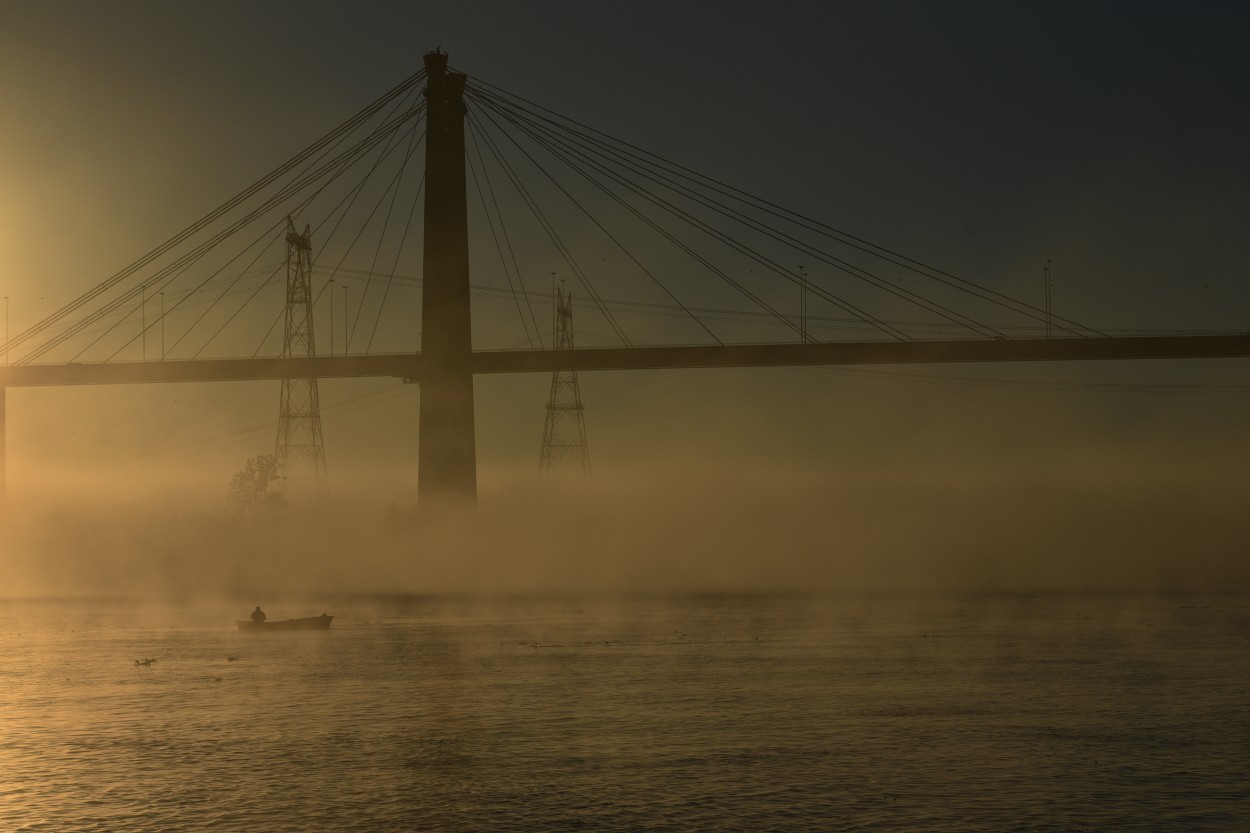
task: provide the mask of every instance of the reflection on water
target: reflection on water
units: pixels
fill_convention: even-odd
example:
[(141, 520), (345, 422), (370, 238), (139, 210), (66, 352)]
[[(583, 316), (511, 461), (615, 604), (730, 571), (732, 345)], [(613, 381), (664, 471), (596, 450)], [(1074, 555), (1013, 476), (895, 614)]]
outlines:
[(302, 605), (265, 604), (271, 618), (335, 613), (332, 630), (257, 635), (235, 630), (251, 603), (166, 607), (118, 601), (0, 601), (0, 830), (78, 831), (735, 830), (1250, 830), (1245, 788), (1250, 781), (1250, 601), (1243, 597), (1057, 597), (810, 599), (717, 596), (696, 598), (475, 600), (343, 598)]

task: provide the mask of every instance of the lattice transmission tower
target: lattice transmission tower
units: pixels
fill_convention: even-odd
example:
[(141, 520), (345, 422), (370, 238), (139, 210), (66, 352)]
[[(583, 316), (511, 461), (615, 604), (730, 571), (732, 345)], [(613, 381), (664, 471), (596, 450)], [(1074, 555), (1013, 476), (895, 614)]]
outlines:
[[(583, 407), (576, 370), (554, 370), (552, 376), (551, 388), (547, 405), (540, 465), (539, 482), (547, 482), (589, 478), (590, 468)], [(572, 294), (565, 295), (561, 288), (557, 288), (555, 300), (555, 338), (554, 349), (571, 351), (574, 347), (572, 323)]]
[[(282, 379), (275, 455), (279, 463), (284, 492), (295, 489), (319, 492), (326, 482), (326, 467), (319, 404), (318, 380), (314, 378)], [(287, 223), (286, 294), (283, 357), (315, 356), (314, 326), (310, 272), (311, 260), (310, 227), (306, 225), (303, 235), (298, 233), (289, 216)]]

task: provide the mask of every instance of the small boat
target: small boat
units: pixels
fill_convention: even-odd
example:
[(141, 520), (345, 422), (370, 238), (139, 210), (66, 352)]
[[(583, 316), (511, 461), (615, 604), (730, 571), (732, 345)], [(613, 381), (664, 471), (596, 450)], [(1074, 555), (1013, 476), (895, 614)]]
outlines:
[(257, 623), (249, 620), (236, 620), (239, 631), (309, 630), (328, 629), (334, 616), (323, 614), (318, 617), (308, 617), (275, 621), (269, 620)]

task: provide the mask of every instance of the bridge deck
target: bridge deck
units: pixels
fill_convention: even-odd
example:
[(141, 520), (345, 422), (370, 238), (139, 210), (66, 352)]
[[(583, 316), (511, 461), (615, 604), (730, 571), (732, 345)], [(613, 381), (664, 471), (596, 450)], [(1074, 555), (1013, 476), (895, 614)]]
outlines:
[[(844, 342), (805, 344), (712, 345), (577, 349), (570, 351), (481, 351), (473, 353), (474, 374), (537, 372), (570, 369), (582, 371), (613, 370), (832, 365), (1220, 358), (1250, 357), (1250, 335), (1221, 335), (989, 341)], [(422, 359), (421, 353), (290, 358), (255, 358), (21, 365), (0, 368), (0, 387), (190, 382), (279, 380), (285, 378), (397, 377), (420, 382)]]

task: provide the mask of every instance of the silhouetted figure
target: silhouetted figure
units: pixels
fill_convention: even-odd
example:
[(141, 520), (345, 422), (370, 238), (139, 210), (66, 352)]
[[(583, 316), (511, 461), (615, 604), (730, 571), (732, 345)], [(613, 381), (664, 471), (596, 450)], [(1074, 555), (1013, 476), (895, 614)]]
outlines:
[(253, 623), (258, 625), (266, 621), (267, 617), (266, 615), (258, 605), (252, 613), (250, 618)]

